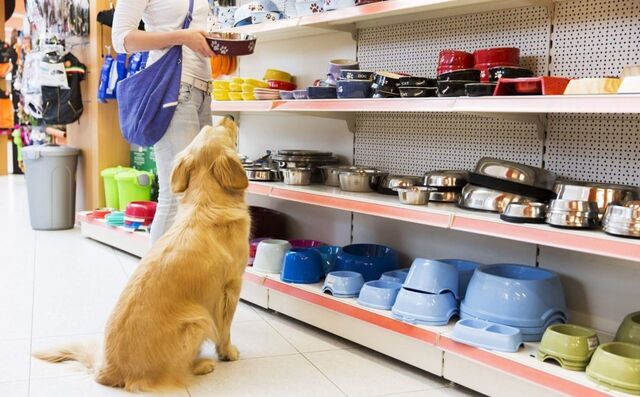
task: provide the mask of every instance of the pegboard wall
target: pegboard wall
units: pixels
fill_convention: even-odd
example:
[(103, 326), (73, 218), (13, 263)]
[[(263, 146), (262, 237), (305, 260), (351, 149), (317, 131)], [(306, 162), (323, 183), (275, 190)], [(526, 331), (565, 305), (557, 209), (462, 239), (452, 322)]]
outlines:
[[(549, 115), (546, 141), (539, 140), (534, 125), (508, 120), (446, 113), (426, 114), (397, 113), (389, 114), (362, 113), (357, 116), (354, 155), (355, 164), (374, 166), (394, 173), (419, 174), (430, 169), (473, 169), (477, 160), (486, 155), (539, 166), (543, 165), (565, 177), (594, 181), (640, 185), (640, 115)], [(576, 0), (556, 2), (552, 13), (546, 7), (528, 7), (364, 29), (358, 34), (358, 59), (363, 69), (401, 71), (416, 75), (435, 76), (439, 50), (448, 48), (472, 51), (478, 48), (502, 46), (515, 46), (521, 49), (521, 63), (541, 75), (552, 74), (573, 77), (600, 77), (619, 74), (624, 65), (640, 64), (640, 2), (636, 0)]]

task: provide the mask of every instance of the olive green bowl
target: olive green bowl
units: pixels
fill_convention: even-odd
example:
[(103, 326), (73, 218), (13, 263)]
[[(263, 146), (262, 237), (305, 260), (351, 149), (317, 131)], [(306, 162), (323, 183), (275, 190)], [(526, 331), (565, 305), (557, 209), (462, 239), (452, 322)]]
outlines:
[(587, 366), (592, 355), (599, 344), (599, 340), (595, 331), (585, 327), (569, 324), (556, 324), (547, 328), (542, 338), (537, 355), (537, 358), (542, 361), (555, 361), (564, 368), (576, 371), (584, 371)]
[(620, 342), (625, 342), (640, 345), (640, 312), (635, 312), (627, 315), (621, 324), (618, 329), (615, 337), (615, 341)]
[(623, 342), (612, 342), (601, 345), (595, 352), (589, 365), (586, 370), (587, 376), (595, 382), (611, 389), (636, 395), (640, 395), (640, 346)]

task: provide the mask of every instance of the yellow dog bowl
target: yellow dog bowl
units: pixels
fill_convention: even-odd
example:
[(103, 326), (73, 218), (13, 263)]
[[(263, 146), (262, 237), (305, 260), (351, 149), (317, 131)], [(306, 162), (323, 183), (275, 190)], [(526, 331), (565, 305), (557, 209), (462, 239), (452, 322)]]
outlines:
[(244, 83), (246, 84), (242, 84), (242, 92), (247, 93), (253, 93), (255, 88), (258, 88), (255, 86), (250, 84)]
[(217, 101), (229, 101), (230, 99), (229, 92), (224, 90), (214, 90), (213, 93), (213, 98)]
[(244, 79), (240, 77), (234, 77), (231, 79), (231, 83), (239, 84), (243, 84), (244, 83)]
[(242, 93), (232, 92), (230, 92), (229, 95), (230, 100), (235, 101), (242, 101), (243, 99)]
[(265, 81), (260, 80), (252, 78), (245, 78), (244, 81), (245, 85), (250, 85), (255, 87), (264, 88), (268, 88), (268, 83)]
[(255, 95), (254, 97), (253, 93), (242, 93), (241, 95), (243, 100), (247, 101), (251, 101), (256, 100)]
[(267, 69), (264, 76), (263, 80), (274, 80), (283, 81), (291, 83), (293, 78), (292, 75), (284, 71), (279, 70), (275, 69)]
[(220, 90), (229, 91), (230, 82), (227, 80), (214, 80), (213, 83), (213, 89), (216, 90)]
[(230, 83), (229, 87), (229, 91), (232, 92), (242, 92), (242, 84), (232, 83)]

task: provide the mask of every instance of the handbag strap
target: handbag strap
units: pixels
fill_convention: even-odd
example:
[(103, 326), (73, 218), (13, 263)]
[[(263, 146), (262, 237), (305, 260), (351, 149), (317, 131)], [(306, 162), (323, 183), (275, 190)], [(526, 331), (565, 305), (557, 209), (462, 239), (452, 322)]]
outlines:
[(194, 4), (194, 0), (189, 0), (189, 8), (188, 13), (183, 23), (183, 29), (188, 29), (193, 18), (193, 12)]

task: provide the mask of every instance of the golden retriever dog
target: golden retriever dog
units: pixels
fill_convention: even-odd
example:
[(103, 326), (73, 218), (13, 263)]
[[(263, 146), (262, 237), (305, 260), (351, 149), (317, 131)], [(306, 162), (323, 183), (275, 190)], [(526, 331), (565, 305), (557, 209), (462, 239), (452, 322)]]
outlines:
[(104, 385), (124, 388), (130, 391), (144, 391), (185, 386), (193, 375), (207, 374), (214, 370), (214, 360), (199, 357), (201, 345), (207, 340), (214, 341), (219, 360), (238, 360), (239, 352), (231, 342), (230, 328), (239, 297), (243, 272), (248, 259), (250, 218), (243, 191), (248, 187), (248, 180), (234, 148), (238, 129), (232, 119), (226, 117), (217, 127), (205, 127), (187, 148), (178, 155), (171, 177), (171, 188), (174, 193), (183, 195), (174, 224), (143, 259), (122, 293), (110, 317), (106, 327), (103, 353), (100, 358), (85, 347), (76, 346), (35, 354), (37, 358), (52, 362), (75, 360), (95, 370), (96, 381)]

